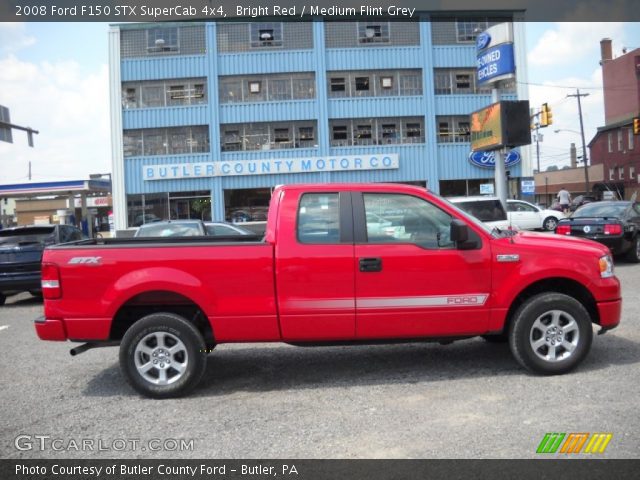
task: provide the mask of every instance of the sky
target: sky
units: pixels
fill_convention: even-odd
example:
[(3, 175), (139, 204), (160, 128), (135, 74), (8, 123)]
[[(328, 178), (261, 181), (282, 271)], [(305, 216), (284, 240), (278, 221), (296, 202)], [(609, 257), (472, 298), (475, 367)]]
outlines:
[[(0, 23), (0, 104), (10, 108), (12, 123), (40, 130), (34, 137), (35, 148), (27, 147), (26, 132), (13, 130), (13, 144), (0, 142), (0, 184), (28, 182), (29, 161), (32, 169), (32, 182), (89, 178), (89, 174), (111, 172), (107, 33), (110, 27), (104, 23)], [(582, 99), (586, 143), (592, 139), (598, 126), (604, 125), (604, 114), (599, 42), (603, 38), (612, 38), (614, 56), (620, 56), (625, 46), (629, 51), (640, 47), (640, 23), (527, 23), (526, 29), (529, 99), (533, 108), (546, 102), (553, 110), (554, 125), (539, 131), (544, 135), (541, 147), (541, 171), (553, 165), (560, 167), (569, 164), (569, 145), (576, 142), (580, 156), (581, 142), (577, 99), (566, 96), (577, 91), (590, 94)], [(556, 129), (565, 130), (555, 134)]]

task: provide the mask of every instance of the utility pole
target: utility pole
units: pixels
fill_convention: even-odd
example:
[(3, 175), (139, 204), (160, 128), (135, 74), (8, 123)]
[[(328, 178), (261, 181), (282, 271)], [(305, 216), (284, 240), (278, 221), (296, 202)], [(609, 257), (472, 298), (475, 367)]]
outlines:
[(585, 97), (589, 95), (589, 93), (585, 93), (581, 94), (578, 88), (575, 94), (567, 95), (567, 97), (576, 97), (578, 102), (579, 115), (580, 123), (580, 127), (582, 142), (583, 157), (585, 178), (585, 194), (588, 194), (590, 190), (590, 187), (588, 171), (588, 161), (586, 149), (585, 139), (584, 132), (583, 119), (581, 105), (581, 97)]

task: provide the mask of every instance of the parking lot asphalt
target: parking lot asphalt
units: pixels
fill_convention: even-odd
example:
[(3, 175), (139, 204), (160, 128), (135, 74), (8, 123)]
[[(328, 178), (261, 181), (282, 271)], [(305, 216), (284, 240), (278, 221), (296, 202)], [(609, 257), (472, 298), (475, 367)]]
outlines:
[(281, 344), (221, 345), (210, 355), (204, 381), (189, 397), (169, 400), (152, 400), (140, 397), (127, 385), (119, 369), (117, 348), (95, 349), (75, 357), (69, 356), (70, 343), (40, 341), (35, 334), (32, 320), (42, 314), (42, 302), (26, 294), (11, 296), (0, 310), (0, 374), (3, 386), (0, 390), (0, 457), (5, 458), (488, 458), (535, 458), (537, 447), (547, 432), (607, 432), (613, 436), (602, 458), (640, 458), (640, 294), (640, 265), (619, 264), (615, 270), (623, 285), (623, 318), (620, 326), (602, 336), (595, 336), (591, 353), (579, 368), (569, 375), (546, 377), (529, 374), (519, 367), (505, 344), (494, 345), (475, 338), (444, 346), (434, 343), (412, 343), (391, 345), (300, 348)]

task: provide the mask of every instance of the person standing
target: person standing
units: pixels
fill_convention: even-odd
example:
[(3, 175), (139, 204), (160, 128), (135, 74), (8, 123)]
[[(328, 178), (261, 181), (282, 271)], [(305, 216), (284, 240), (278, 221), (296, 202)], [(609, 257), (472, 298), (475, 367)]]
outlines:
[(559, 203), (564, 213), (568, 213), (571, 200), (571, 196), (569, 192), (566, 190), (564, 186), (563, 186), (559, 192), (558, 191), (557, 198)]

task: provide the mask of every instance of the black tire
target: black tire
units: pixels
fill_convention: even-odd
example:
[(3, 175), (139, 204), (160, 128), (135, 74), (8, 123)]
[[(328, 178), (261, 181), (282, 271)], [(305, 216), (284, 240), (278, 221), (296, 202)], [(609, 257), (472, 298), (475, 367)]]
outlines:
[[(515, 359), (524, 367), (533, 372), (548, 375), (563, 374), (575, 368), (586, 356), (590, 349), (593, 336), (591, 318), (583, 305), (572, 297), (558, 293), (543, 293), (531, 298), (518, 308), (509, 329), (509, 345)], [(554, 320), (557, 328), (552, 330)]]
[[(201, 379), (206, 367), (206, 346), (202, 336), (195, 326), (182, 317), (171, 313), (155, 313), (145, 317), (133, 324), (125, 334), (121, 343), (119, 356), (121, 369), (125, 377), (132, 387), (143, 395), (154, 398), (168, 398), (182, 396), (195, 387)], [(175, 348), (177, 353), (170, 352)]]
[(556, 228), (558, 223), (558, 219), (552, 216), (548, 216), (550, 217), (545, 218), (542, 225), (544, 231), (555, 231)]
[(489, 343), (496, 344), (500, 344), (507, 343), (509, 338), (507, 334), (503, 333), (498, 333), (500, 334), (482, 335), (483, 339)]
[(4, 305), (6, 300), (6, 296), (2, 293), (0, 293), (0, 306)]
[(627, 253), (625, 257), (626, 260), (633, 263), (640, 263), (640, 235), (636, 235), (631, 248)]

